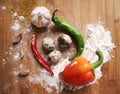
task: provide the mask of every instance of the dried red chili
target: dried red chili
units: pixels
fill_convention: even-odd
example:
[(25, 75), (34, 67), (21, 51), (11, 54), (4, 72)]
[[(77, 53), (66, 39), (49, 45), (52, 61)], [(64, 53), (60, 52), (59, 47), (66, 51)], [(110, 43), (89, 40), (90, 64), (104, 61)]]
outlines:
[(51, 75), (55, 75), (54, 74), (51, 68), (48, 64), (40, 54), (38, 51), (36, 46), (37, 42), (37, 35), (33, 34), (31, 44), (31, 48), (33, 52), (34, 56), (39, 62), (39, 63), (49, 71)]

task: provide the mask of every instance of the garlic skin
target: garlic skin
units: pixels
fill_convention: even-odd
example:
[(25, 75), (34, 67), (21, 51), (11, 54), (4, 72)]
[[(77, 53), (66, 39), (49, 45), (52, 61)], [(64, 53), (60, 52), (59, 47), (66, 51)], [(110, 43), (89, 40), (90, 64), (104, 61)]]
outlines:
[(42, 6), (40, 7), (36, 7), (31, 13), (31, 20), (32, 24), (39, 28), (45, 27), (50, 23), (51, 15), (50, 17), (50, 12), (46, 7)]

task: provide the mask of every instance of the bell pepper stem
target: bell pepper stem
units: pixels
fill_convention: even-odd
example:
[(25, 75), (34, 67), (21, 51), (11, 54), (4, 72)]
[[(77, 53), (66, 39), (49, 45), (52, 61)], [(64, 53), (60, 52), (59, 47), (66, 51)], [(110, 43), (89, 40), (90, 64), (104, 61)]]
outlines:
[(92, 63), (92, 68), (93, 72), (94, 72), (96, 68), (100, 66), (103, 62), (103, 55), (102, 51), (98, 50), (97, 49), (96, 53), (98, 56), (98, 60), (96, 62)]

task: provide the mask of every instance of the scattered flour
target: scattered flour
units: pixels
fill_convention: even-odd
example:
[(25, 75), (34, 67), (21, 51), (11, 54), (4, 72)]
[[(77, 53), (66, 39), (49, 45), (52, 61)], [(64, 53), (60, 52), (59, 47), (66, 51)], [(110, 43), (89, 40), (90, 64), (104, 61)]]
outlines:
[(17, 12), (14, 12), (12, 16), (15, 17), (17, 16)]
[(19, 31), (21, 27), (20, 23), (17, 21), (15, 22), (14, 22), (11, 28), (11, 29), (15, 31)]
[(25, 29), (23, 29), (23, 33), (30, 33), (32, 29), (30, 22), (29, 24), (27, 24)]
[[(85, 49), (82, 55), (83, 56), (87, 58), (90, 62), (95, 62), (97, 59), (98, 58), (96, 54), (95, 53), (96, 50), (99, 49), (103, 52), (104, 58), (103, 64), (104, 63), (108, 62), (112, 58), (111, 53), (115, 47), (116, 46), (112, 43), (112, 39), (110, 31), (105, 29), (103, 25), (99, 22), (95, 24), (88, 24), (86, 27), (87, 36), (88, 36), (87, 40), (85, 42)], [(67, 88), (68, 86), (70, 90), (75, 91), (77, 89), (79, 89), (85, 86), (81, 86), (77, 87), (79, 86), (74, 87), (63, 83), (59, 78), (59, 73), (63, 70), (66, 65), (70, 63), (70, 62), (67, 57), (66, 59), (62, 59), (56, 66), (52, 66), (53, 71), (54, 73), (54, 77), (51, 77), (48, 72), (44, 69), (42, 69), (40, 70), (40, 74), (36, 75), (35, 74), (31, 75), (28, 76), (28, 80), (31, 82), (35, 83), (39, 83), (45, 88), (48, 93), (51, 93), (54, 89), (52, 88), (55, 88), (57, 93), (61, 92), (66, 86), (67, 85)], [(101, 78), (102, 75), (101, 68), (102, 65), (96, 69), (95, 72), (96, 77), (94, 81), (86, 85), (89, 85), (97, 82), (97, 80)]]
[(18, 52), (14, 55), (13, 60), (18, 61), (16, 60), (20, 60), (21, 56), (19, 52)]
[(8, 62), (10, 60), (9, 55), (12, 55), (13, 47), (11, 45), (8, 50), (9, 51), (5, 51), (5, 56), (1, 57), (1, 61), (0, 61), (2, 64), (3, 69)]
[(14, 20), (13, 25), (12, 24), (11, 29), (15, 31), (19, 31), (20, 30), (22, 26), (21, 27), (21, 22), (25, 20), (25, 17), (24, 16), (20, 16), (16, 13), (18, 12), (14, 12), (14, 14), (13, 12), (11, 16), (14, 18), (16, 18), (16, 20)]
[(6, 10), (7, 9), (6, 6), (2, 6), (1, 8), (2, 10)]
[(6, 59), (3, 58), (2, 61), (2, 66), (3, 66), (7, 63)]
[(25, 22), (25, 19), (27, 19), (23, 16), (17, 14), (19, 13), (15, 12), (13, 13), (11, 14), (13, 15), (11, 15), (13, 19), (15, 19), (13, 22), (12, 27), (11, 25), (11, 29), (14, 31), (18, 31), (16, 32), (22, 31), (24, 33), (29, 33), (31, 31), (31, 27), (32, 28), (30, 23), (25, 26), (25, 28), (22, 28), (22, 24), (20, 23)]
[(18, 19), (21, 20), (25, 20), (24, 16), (18, 16)]

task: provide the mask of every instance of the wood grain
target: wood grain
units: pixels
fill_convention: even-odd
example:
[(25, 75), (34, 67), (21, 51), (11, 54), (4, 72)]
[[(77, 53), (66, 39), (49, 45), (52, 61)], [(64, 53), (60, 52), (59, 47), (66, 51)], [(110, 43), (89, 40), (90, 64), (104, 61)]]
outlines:
[[(120, 92), (120, 53), (119, 55), (120, 49), (120, 0), (4, 0), (0, 0), (0, 94), (47, 94), (47, 93), (44, 88), (43, 88), (38, 84), (32, 84), (27, 81), (24, 77), (22, 78), (17, 77), (13, 76), (11, 72), (12, 72), (13, 68), (14, 68), (20, 65), (20, 63), (24, 64), (25, 67), (30, 69), (31, 73), (36, 73), (36, 69), (39, 68), (38, 64), (34, 65), (35, 60), (30, 60), (31, 58), (27, 55), (25, 55), (25, 59), (21, 61), (17, 62), (13, 62), (13, 61), (9, 59), (4, 67), (2, 66), (3, 60), (3, 59), (7, 59), (9, 55), (6, 54), (6, 51), (8, 51), (11, 45), (11, 42), (14, 36), (21, 32), (13, 32), (11, 29), (12, 22), (13, 20), (11, 16), (11, 12), (19, 11), (19, 15), (20, 14), (25, 16), (27, 21), (27, 22), (24, 23), (29, 23), (29, 15), (32, 9), (36, 6), (46, 6), (51, 12), (52, 13), (55, 8), (61, 9), (59, 10), (61, 11), (57, 14), (60, 15), (73, 24), (84, 34), (86, 24), (91, 23), (95, 23), (98, 19), (100, 17), (106, 27), (110, 29), (112, 35), (113, 41), (117, 47), (116, 48), (112, 53), (114, 57), (110, 62), (103, 65), (102, 70), (103, 74), (102, 78), (98, 81), (98, 84), (95, 84), (84, 88), (75, 92), (64, 91), (60, 94), (108, 94), (119, 94)], [(30, 50), (29, 45), (30, 47), (29, 41), (30, 43), (30, 37), (23, 36), (23, 38), (28, 40), (27, 43), (29, 46), (25, 48)], [(6, 10), (2, 10), (2, 6), (6, 6)], [(26, 53), (31, 53), (31, 51), (26, 50), (25, 49)], [(18, 83), (14, 83), (15, 79), (17, 79)], [(54, 91), (52, 94), (56, 94)], [(26, 8), (23, 6), (27, 6)], [(31, 35), (30, 33), (28, 36)], [(15, 53), (15, 51), (12, 52)], [(33, 3), (31, 2), (34, 1)]]

